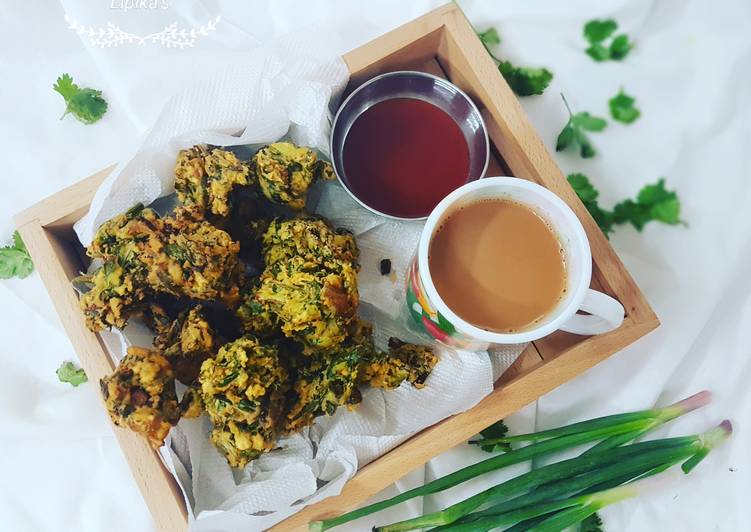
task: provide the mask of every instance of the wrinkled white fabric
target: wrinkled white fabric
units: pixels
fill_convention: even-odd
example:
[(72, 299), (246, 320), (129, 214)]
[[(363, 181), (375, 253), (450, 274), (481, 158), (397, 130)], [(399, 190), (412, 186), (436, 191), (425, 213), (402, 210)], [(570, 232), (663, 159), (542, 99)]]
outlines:
[[(496, 54), (524, 65), (549, 67), (556, 75), (546, 94), (521, 101), (549, 149), (566, 118), (558, 93), (563, 91), (574, 108), (607, 117), (607, 101), (622, 86), (636, 98), (643, 117), (628, 127), (612, 121), (604, 132), (590, 135), (600, 154), (587, 162), (569, 153), (555, 155), (564, 172), (582, 171), (592, 178), (606, 207), (662, 176), (681, 196), (687, 229), (650, 224), (641, 234), (628, 227), (619, 228), (611, 241), (663, 321), (661, 329), (510, 418), (512, 431), (541, 428), (612, 412), (665, 404), (707, 387), (716, 394), (712, 405), (659, 431), (661, 435), (701, 431), (728, 416), (737, 426), (733, 438), (683, 481), (658, 493), (604, 510), (607, 531), (735, 531), (749, 528), (744, 505), (751, 489), (749, 363), (751, 300), (747, 273), (751, 267), (749, 138), (751, 69), (751, 9), (747, 1), (622, 0), (554, 2), (550, 0), (459, 1), (477, 28), (497, 25), (503, 41)], [(10, 214), (126, 156), (172, 94), (195, 75), (231, 63), (235, 54), (313, 23), (338, 40), (344, 52), (428, 10), (439, 2), (343, 1), (176, 2), (156, 20), (148, 12), (102, 13), (100, 3), (64, 0), (65, 9), (82, 23), (97, 25), (118, 15), (122, 28), (147, 35), (174, 21), (198, 26), (221, 13), (217, 29), (188, 49), (169, 49), (151, 45), (93, 49), (65, 26), (63, 6), (52, 0), (0, 4), (0, 70), (5, 76), (0, 88), (0, 136), (6, 156), (0, 199), (0, 236), (8, 238), (12, 230)], [(0, 499), (3, 529), (18, 531), (149, 531), (150, 518), (100, 408), (95, 386), (88, 384), (75, 389), (58, 383), (53, 372), (62, 360), (76, 358), (37, 275), (26, 280), (0, 281), (1, 384)], [(582, 25), (591, 18), (613, 16), (638, 45), (622, 63), (595, 63), (583, 53)], [(68, 71), (78, 83), (102, 89), (111, 105), (104, 120), (86, 127), (69, 117), (62, 121), (63, 100), (50, 89), (56, 77)], [(363, 530), (367, 525), (406, 518), (468, 496), (492, 481), (484, 478), (442, 494), (391, 509), (342, 529)], [(461, 445), (407, 475), (379, 499), (483, 458), (483, 452)]]

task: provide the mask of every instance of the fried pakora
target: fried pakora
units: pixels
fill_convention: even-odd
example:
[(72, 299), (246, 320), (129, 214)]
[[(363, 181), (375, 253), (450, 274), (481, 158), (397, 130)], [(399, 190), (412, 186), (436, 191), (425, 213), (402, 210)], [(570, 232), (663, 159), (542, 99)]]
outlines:
[[(277, 438), (311, 424), (318, 416), (333, 415), (339, 407), (354, 408), (362, 399), (360, 385), (391, 389), (406, 381), (420, 388), (438, 360), (428, 348), (390, 339), (388, 354), (374, 346), (372, 326), (358, 318), (358, 249), (353, 235), (311, 215), (284, 220), (274, 217), (305, 207), (307, 191), (316, 179), (333, 179), (332, 165), (317, 158), (315, 151), (282, 141), (265, 146), (247, 164), (230, 151), (201, 145), (180, 152), (175, 169), (175, 189), (183, 206), (165, 218), (139, 205), (101, 225), (87, 253), (104, 264), (99, 270), (81, 279), (87, 290), (80, 300), (88, 327), (96, 331), (112, 326), (123, 328), (132, 315), (141, 314), (155, 335), (155, 351), (132, 347), (113, 374), (101, 380), (102, 393), (113, 421), (144, 435), (157, 448), (180, 417), (193, 418), (206, 411), (213, 425), (210, 438), (232, 467), (240, 467), (275, 447)], [(175, 378), (189, 386), (177, 402)]]
[(393, 389), (399, 386), (402, 382), (407, 381), (417, 388), (424, 387), (425, 381), (437, 363), (437, 357), (428, 347), (424, 346), (406, 343), (394, 337), (389, 339), (389, 353), (373, 351), (373, 355), (363, 363), (359, 373), (360, 382), (375, 387), (387, 389)]
[(354, 318), (359, 301), (357, 286), (357, 247), (351, 235), (342, 231), (335, 231), (322, 220), (311, 218), (301, 218), (284, 221), (273, 220), (263, 237), (263, 249), (266, 266), (258, 281), (245, 297), (239, 312), (247, 330), (266, 333), (276, 327), (288, 337), (303, 342), (310, 350), (329, 350), (341, 344), (347, 336), (347, 327)]
[(273, 448), (276, 440), (278, 420), (282, 414), (283, 398), (288, 376), (279, 359), (277, 347), (263, 344), (253, 337), (246, 336), (223, 346), (215, 358), (206, 360), (202, 365), (199, 380), (206, 410), (214, 425), (211, 434), (211, 440), (225, 455), (232, 467), (243, 467), (251, 460)]
[(352, 263), (336, 259), (327, 260), (325, 265), (310, 262), (299, 255), (273, 263), (263, 273), (258, 287), (254, 293), (254, 300), (279, 320), (281, 330), (286, 336), (300, 341), (312, 349), (330, 349), (343, 342), (347, 334), (347, 326), (355, 316), (359, 300), (357, 288), (357, 273)]
[(220, 341), (205, 315), (201, 305), (197, 305), (189, 310), (183, 311), (170, 325), (155, 337), (154, 345), (170, 362), (177, 379), (184, 384), (191, 384), (197, 380), (203, 361), (213, 356), (218, 348)]
[(175, 169), (175, 189), (179, 200), (186, 206), (196, 206), (203, 212), (208, 212), (220, 216), (227, 216), (230, 211), (230, 201), (231, 193), (237, 186), (247, 186), (251, 184), (250, 167), (246, 162), (240, 160), (233, 152), (217, 148), (210, 149), (200, 144), (189, 149), (179, 151)]
[(324, 415), (333, 415), (340, 406), (347, 406), (351, 408), (361, 402), (362, 397), (358, 387), (358, 373), (363, 353), (363, 347), (354, 345), (335, 353), (305, 358), (302, 362), (302, 366), (296, 369), (297, 373), (290, 394), (284, 427), (284, 433), (294, 432), (312, 423), (316, 417)]
[(112, 420), (116, 425), (128, 428), (146, 437), (153, 448), (161, 447), (171, 427), (176, 424), (180, 416), (173, 373), (167, 359), (152, 350), (134, 347), (130, 347), (114, 373), (101, 379), (100, 385), (107, 409)]
[(112, 327), (123, 328), (130, 317), (140, 312), (143, 308), (146, 295), (145, 291), (139, 287), (131, 275), (116, 261), (110, 261), (105, 263), (91, 275), (78, 277), (78, 281), (85, 284), (90, 285), (90, 289), (80, 297), (79, 304), (84, 314), (86, 326), (92, 331), (96, 332)]
[(236, 311), (236, 316), (241, 322), (243, 330), (247, 333), (252, 334), (260, 338), (267, 338), (272, 336), (278, 331), (278, 319), (269, 311), (267, 307), (259, 302), (255, 298), (255, 288), (250, 288), (246, 293), (241, 296), (241, 302)]
[(152, 210), (139, 205), (101, 225), (88, 251), (90, 256), (108, 261), (117, 260), (126, 272), (132, 276), (135, 283), (154, 292), (205, 300), (225, 299), (231, 301), (238, 299), (237, 276), (239, 244), (226, 233), (204, 220), (200, 212), (195, 209), (180, 208), (170, 217), (161, 218)]
[(179, 403), (179, 409), (181, 417), (187, 419), (197, 418), (202, 414), (204, 406), (203, 405), (203, 401), (200, 390), (194, 387), (188, 387), (185, 391)]
[(263, 249), (265, 262), (267, 266), (282, 260), (296, 256), (300, 256), (311, 262), (321, 263), (331, 259), (336, 259), (356, 263), (358, 256), (358, 251), (354, 238), (348, 231), (341, 229), (334, 229), (322, 219), (307, 217), (287, 220), (272, 220), (263, 236)]
[(253, 173), (264, 196), (274, 203), (285, 205), (297, 211), (304, 209), (306, 202), (306, 195), (309, 188), (315, 181), (320, 179), (329, 180), (334, 178), (334, 172), (330, 163), (319, 159), (314, 151), (309, 148), (296, 146), (288, 142), (277, 142), (269, 145), (258, 151), (251, 159), (251, 166)]

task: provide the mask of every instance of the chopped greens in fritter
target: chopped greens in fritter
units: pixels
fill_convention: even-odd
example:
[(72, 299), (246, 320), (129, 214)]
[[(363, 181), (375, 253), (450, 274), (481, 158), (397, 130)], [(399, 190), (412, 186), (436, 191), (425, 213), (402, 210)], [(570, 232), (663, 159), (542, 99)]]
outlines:
[(287, 379), (287, 372), (280, 362), (277, 347), (270, 345), (264, 345), (254, 338), (247, 336), (223, 346), (215, 358), (206, 360), (202, 365), (199, 379), (205, 408), (214, 425), (210, 438), (224, 454), (232, 467), (244, 467), (247, 462), (272, 449), (276, 440), (276, 429), (281, 412), (282, 396)]
[(170, 361), (177, 379), (184, 384), (190, 384), (196, 381), (203, 361), (213, 356), (221, 343), (204, 313), (201, 305), (197, 305), (189, 310), (184, 311), (172, 322), (170, 326), (155, 337), (154, 346)]
[(154, 345), (164, 356), (173, 357), (191, 358), (212, 352), (215, 344), (214, 331), (203, 314), (201, 305), (197, 305), (189, 310), (183, 311), (176, 320), (172, 322), (169, 328), (157, 335), (154, 341)]
[(310, 261), (322, 262), (328, 259), (337, 259), (356, 263), (358, 256), (358, 250), (354, 239), (350, 233), (344, 230), (333, 230), (324, 220), (308, 217), (282, 221), (277, 219), (271, 222), (263, 236), (264, 258), (267, 266), (284, 259), (300, 256)]
[(248, 164), (238, 159), (233, 152), (217, 148), (209, 149), (204, 146), (198, 145), (189, 149), (180, 151), (175, 168), (175, 187), (179, 200), (186, 206), (197, 206), (203, 212), (208, 212), (221, 216), (227, 216), (230, 211), (230, 194), (236, 186), (246, 186), (250, 184), (250, 169)]
[(311, 185), (317, 180), (322, 179), (329, 180), (334, 178), (333, 168), (328, 162), (318, 159), (316, 153), (309, 148), (296, 146), (288, 142), (277, 142), (264, 147), (255, 154), (251, 160), (251, 166), (260, 188), (266, 198), (275, 203), (285, 205), (297, 211), (304, 209), (306, 202), (306, 194)]
[(180, 208), (171, 217), (159, 218), (153, 210), (144, 208), (139, 205), (102, 225), (97, 232), (88, 252), (90, 256), (102, 259), (106, 262), (116, 261), (133, 279), (135, 283), (152, 292), (189, 297), (202, 300), (233, 299), (238, 298), (237, 275), (239, 245), (225, 232), (204, 221), (201, 214), (194, 209)]
[(304, 358), (303, 366), (297, 369), (297, 376), (290, 392), (291, 400), (286, 416), (284, 431), (289, 433), (311, 424), (316, 416), (333, 415), (340, 406), (354, 407), (362, 398), (358, 386), (358, 370), (361, 362), (362, 352), (361, 346), (352, 346), (337, 353)]
[(145, 292), (116, 260), (106, 263), (91, 275), (78, 277), (78, 281), (91, 285), (91, 289), (80, 297), (79, 303), (84, 315), (86, 326), (94, 332), (103, 330), (110, 327), (123, 328), (131, 316), (139, 313), (144, 305)]
[(311, 349), (331, 349), (342, 343), (347, 335), (347, 327), (356, 314), (359, 298), (357, 288), (357, 248), (352, 236), (344, 232), (334, 230), (322, 220), (310, 218), (300, 218), (285, 221), (273, 220), (263, 237), (263, 249), (266, 265), (257, 285), (245, 299), (241, 307), (242, 317), (247, 329), (253, 331), (266, 330), (278, 323), (280, 329), (286, 336), (300, 341)]
[(391, 337), (389, 341), (389, 353), (377, 352), (362, 365), (359, 376), (360, 381), (371, 386), (387, 389), (397, 388), (402, 382), (407, 381), (417, 388), (424, 387), (425, 381), (437, 362), (437, 356), (427, 347), (403, 342), (396, 338)]
[(267, 338), (272, 336), (278, 331), (278, 320), (276, 316), (269, 311), (267, 307), (259, 302), (255, 298), (254, 287), (251, 287), (248, 291), (241, 296), (241, 302), (236, 311), (236, 315), (240, 320), (244, 331), (261, 338)]
[(126, 427), (145, 436), (153, 448), (161, 447), (171, 427), (176, 424), (180, 416), (175, 388), (174, 377), (168, 361), (155, 351), (131, 346), (114, 373), (101, 379), (100, 384), (107, 409), (112, 420), (117, 425)]
[(194, 387), (188, 387), (185, 391), (179, 403), (179, 407), (181, 418), (191, 419), (199, 417), (202, 413), (204, 408), (203, 401), (200, 390)]
[(308, 261), (299, 255), (276, 262), (268, 267), (261, 276), (260, 284), (254, 294), (255, 301), (259, 303), (278, 319), (281, 324), (281, 331), (288, 337), (299, 340), (311, 348), (328, 349), (340, 344), (346, 337), (346, 327), (355, 316), (358, 302), (356, 271), (352, 263), (335, 259), (330, 260), (324, 265)]

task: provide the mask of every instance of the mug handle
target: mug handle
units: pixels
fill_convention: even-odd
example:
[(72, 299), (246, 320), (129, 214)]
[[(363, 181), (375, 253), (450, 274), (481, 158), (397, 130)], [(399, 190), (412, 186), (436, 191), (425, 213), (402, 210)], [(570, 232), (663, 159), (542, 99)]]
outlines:
[(625, 314), (624, 307), (615, 299), (603, 293), (589, 289), (580, 306), (580, 310), (590, 313), (590, 315), (575, 314), (559, 328), (564, 331), (581, 335), (593, 335), (605, 333), (617, 329), (622, 324)]

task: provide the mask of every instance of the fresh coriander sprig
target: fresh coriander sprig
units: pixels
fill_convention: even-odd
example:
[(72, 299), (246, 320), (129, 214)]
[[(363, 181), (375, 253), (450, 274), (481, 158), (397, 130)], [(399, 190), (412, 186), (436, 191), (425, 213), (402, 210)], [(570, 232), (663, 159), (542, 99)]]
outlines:
[(499, 70), (513, 91), (519, 96), (541, 95), (552, 80), (554, 74), (545, 68), (516, 67), (508, 61), (503, 61), (498, 65)]
[(634, 106), (635, 98), (626, 94), (622, 88), (621, 88), (618, 94), (609, 100), (609, 107), (612, 118), (623, 123), (630, 124), (640, 117), (640, 111)]
[(519, 67), (515, 66), (510, 62), (499, 58), (492, 52), (492, 47), (500, 44), (501, 40), (496, 29), (491, 27), (483, 32), (478, 32), (477, 35), (483, 45), (491, 57), (498, 65), (498, 69), (513, 91), (519, 96), (541, 95), (553, 79), (553, 73), (546, 68), (539, 68)]
[(631, 223), (639, 232), (649, 221), (657, 221), (670, 225), (687, 224), (680, 217), (680, 202), (675, 191), (668, 191), (665, 187), (665, 178), (660, 178), (657, 183), (645, 186), (639, 191), (636, 200), (628, 199), (614, 206), (613, 217), (615, 224)]
[(583, 29), (583, 34), (585, 38), (589, 43), (586, 53), (595, 60), (599, 62), (609, 60), (621, 60), (625, 58), (634, 46), (625, 33), (614, 37), (609, 43), (605, 42), (614, 34), (618, 27), (617, 21), (610, 19), (599, 20), (597, 18), (586, 23)]
[(89, 88), (81, 88), (73, 82), (72, 77), (66, 73), (59, 77), (53, 87), (54, 90), (64, 97), (66, 105), (66, 109), (61, 119), (70, 113), (77, 119), (85, 124), (92, 124), (100, 120), (107, 110), (108, 104), (101, 95), (101, 91)]
[(15, 277), (20, 278), (24, 278), (30, 275), (34, 268), (33, 262), (23, 241), (17, 230), (13, 234), (13, 239), (12, 244), (0, 248), (0, 279), (9, 279)]
[(584, 174), (576, 173), (568, 176), (568, 181), (596, 222), (606, 236), (613, 232), (615, 226), (630, 223), (640, 232), (649, 221), (656, 221), (670, 225), (687, 224), (680, 217), (681, 204), (676, 191), (670, 191), (665, 188), (665, 179), (660, 179), (657, 183), (644, 186), (639, 192), (636, 199), (627, 199), (615, 205), (612, 212), (601, 207), (597, 200), (599, 193)]
[(469, 442), (470, 444), (479, 445), (482, 450), (488, 452), (497, 452), (501, 451), (505, 452), (513, 450), (508, 442), (499, 442), (498, 439), (503, 438), (507, 435), (508, 428), (502, 420), (500, 420), (480, 432), (481, 438)]
[(488, 53), (498, 62), (501, 61), (492, 53), (491, 47), (499, 45), (501, 41), (500, 37), (495, 27), (489, 27), (486, 31), (477, 33), (478, 37)]
[(76, 387), (83, 383), (88, 381), (87, 375), (83, 369), (78, 367), (73, 363), (69, 361), (64, 361), (56, 371), (59, 381), (63, 383), (68, 383), (75, 387)]
[(590, 158), (596, 156), (596, 151), (585, 132), (585, 131), (596, 132), (602, 131), (606, 127), (607, 123), (605, 119), (591, 115), (585, 111), (574, 114), (571, 109), (564, 95), (561, 95), (569, 115), (569, 119), (557, 138), (556, 151), (561, 151), (570, 146), (578, 146), (582, 158)]
[(614, 229), (613, 213), (601, 208), (597, 200), (599, 193), (584, 174), (579, 173), (575, 173), (568, 176), (568, 181), (588, 211), (605, 235), (608, 236)]

